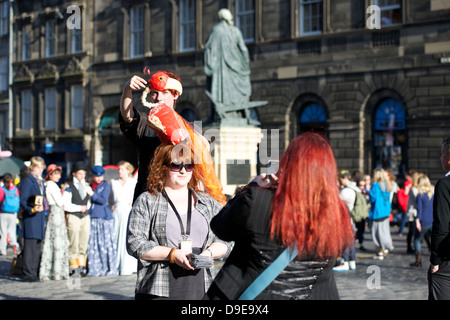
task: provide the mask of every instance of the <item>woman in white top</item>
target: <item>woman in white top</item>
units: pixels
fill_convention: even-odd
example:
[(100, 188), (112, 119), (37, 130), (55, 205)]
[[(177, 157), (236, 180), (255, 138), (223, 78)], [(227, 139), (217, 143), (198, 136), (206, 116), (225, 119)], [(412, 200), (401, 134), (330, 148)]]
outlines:
[(46, 199), (50, 208), (47, 221), (40, 266), (39, 276), (41, 280), (61, 280), (69, 278), (69, 261), (68, 252), (69, 242), (64, 213), (63, 204), (63, 199), (60, 187), (57, 184), (61, 177), (62, 168), (54, 164), (50, 164), (47, 168), (46, 180)]
[(120, 275), (128, 275), (137, 272), (137, 260), (127, 253), (126, 244), (126, 237), (128, 218), (132, 207), (134, 192), (136, 181), (132, 176), (134, 168), (129, 162), (121, 161), (118, 164), (119, 178), (111, 180), (111, 185), (113, 197), (113, 206), (112, 206), (114, 221), (115, 233), (117, 237), (117, 256), (118, 270)]

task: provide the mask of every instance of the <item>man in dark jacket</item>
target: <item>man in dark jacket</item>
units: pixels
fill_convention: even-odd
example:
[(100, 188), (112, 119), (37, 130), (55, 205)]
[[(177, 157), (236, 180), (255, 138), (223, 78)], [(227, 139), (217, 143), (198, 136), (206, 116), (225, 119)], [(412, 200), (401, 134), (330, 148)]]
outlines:
[[(132, 91), (145, 89), (151, 82), (135, 75), (125, 84), (121, 98), (119, 118), (120, 128), (125, 137), (135, 145), (138, 153), (138, 178), (133, 199), (133, 203), (141, 193), (145, 191), (148, 174), (148, 167), (153, 157), (155, 150), (161, 143), (155, 131), (151, 129), (147, 126), (148, 111), (144, 112), (139, 110), (133, 104), (133, 100)], [(158, 90), (152, 87), (150, 93), (150, 99), (152, 103), (162, 103), (168, 106), (169, 108), (174, 109), (176, 102), (182, 91), (181, 86), (180, 78), (176, 75), (168, 71), (163, 72), (175, 83), (179, 82), (179, 86), (170, 86), (168, 81), (165, 89)]]
[(24, 281), (29, 282), (39, 281), (38, 273), (40, 260), (42, 243), (45, 233), (45, 218), (44, 203), (45, 187), (42, 175), (43, 171), (46, 167), (44, 160), (40, 157), (31, 157), (30, 174), (23, 179), (20, 184), (21, 206), (23, 208), (22, 219), (22, 238), (24, 239), (23, 248), (23, 267)]
[(429, 291), (429, 300), (450, 300), (450, 226), (450, 149), (450, 137), (448, 137), (442, 142), (441, 153), (441, 161), (442, 167), (446, 173), (446, 176), (438, 181), (435, 187), (433, 206), (433, 221), (431, 239), (431, 252), (430, 259), (431, 265), (428, 273)]

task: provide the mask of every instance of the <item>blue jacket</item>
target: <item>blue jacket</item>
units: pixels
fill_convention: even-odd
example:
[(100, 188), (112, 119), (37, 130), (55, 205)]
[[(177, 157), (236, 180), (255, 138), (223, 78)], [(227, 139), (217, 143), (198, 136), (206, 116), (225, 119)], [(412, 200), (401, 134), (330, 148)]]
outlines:
[(20, 204), (23, 209), (22, 228), (22, 234), (23, 238), (30, 239), (44, 239), (45, 231), (45, 225), (46, 221), (45, 216), (45, 210), (41, 212), (32, 213), (31, 211), (33, 207), (28, 204), (28, 199), (37, 195), (45, 196), (45, 184), (42, 194), (37, 179), (31, 174), (30, 174), (22, 180), (20, 184)]
[[(376, 182), (372, 184), (369, 194), (371, 205), (369, 216), (369, 220), (379, 220), (390, 216), (391, 209), (390, 192), (382, 191), (380, 184)], [(387, 185), (384, 184), (385, 190)]]
[(93, 195), (91, 197), (91, 206), (89, 210), (89, 215), (90, 213), (91, 218), (98, 219), (102, 219), (109, 220), (113, 219), (113, 217), (110, 209), (108, 206), (108, 201), (111, 191), (111, 187), (107, 181), (102, 181), (97, 187), (94, 191)]
[(431, 199), (429, 198), (427, 193), (420, 193), (422, 194), (418, 194), (416, 201), (417, 215), (417, 219), (419, 219), (422, 227), (424, 227), (432, 225), (433, 221), (433, 206), (434, 194)]

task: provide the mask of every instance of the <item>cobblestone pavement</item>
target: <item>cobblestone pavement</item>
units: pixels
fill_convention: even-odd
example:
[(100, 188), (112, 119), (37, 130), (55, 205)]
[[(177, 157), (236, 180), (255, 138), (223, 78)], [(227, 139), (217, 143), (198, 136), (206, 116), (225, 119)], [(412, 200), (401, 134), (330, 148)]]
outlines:
[(366, 251), (357, 250), (356, 257), (356, 270), (345, 272), (335, 272), (335, 276), (339, 291), (341, 300), (428, 300), (427, 270), (430, 264), (429, 261), (430, 253), (424, 240), (422, 244), (422, 267), (411, 267), (410, 263), (414, 262), (415, 258), (413, 254), (406, 254), (406, 234), (402, 236), (397, 235), (395, 231), (397, 227), (392, 227), (391, 232), (394, 246), (394, 250), (381, 260), (373, 259), (376, 251), (369, 232), (365, 234), (363, 246), (368, 250)]
[[(369, 251), (357, 251), (357, 267), (355, 271), (341, 272), (335, 272), (336, 279), (341, 299), (346, 300), (426, 300), (428, 292), (427, 285), (427, 273), (429, 254), (426, 244), (422, 245), (424, 253), (422, 269), (408, 266), (414, 260), (414, 256), (406, 253), (406, 236), (400, 237), (394, 233), (395, 226), (392, 233), (395, 249), (382, 260), (372, 259), (375, 252), (370, 236), (366, 232), (364, 245)], [(133, 300), (136, 279), (136, 275), (109, 277), (89, 277), (82, 278), (78, 277), (68, 280), (51, 281), (30, 283), (23, 282), (21, 276), (11, 276), (9, 272), (12, 259), (12, 255), (10, 251), (7, 256), (0, 256), (0, 300), (17, 300), (21, 299), (30, 300)]]

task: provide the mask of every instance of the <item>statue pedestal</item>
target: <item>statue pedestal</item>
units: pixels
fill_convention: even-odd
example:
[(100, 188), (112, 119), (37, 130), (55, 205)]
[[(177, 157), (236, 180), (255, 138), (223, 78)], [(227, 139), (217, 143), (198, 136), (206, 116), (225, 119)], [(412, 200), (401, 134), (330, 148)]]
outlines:
[(262, 139), (261, 129), (256, 127), (248, 126), (232, 126), (220, 125), (219, 127), (211, 128), (215, 132), (212, 146), (214, 165), (217, 174), (222, 184), (224, 194), (232, 196), (235, 194), (236, 187), (244, 185), (250, 182), (257, 174), (257, 157), (258, 145)]

